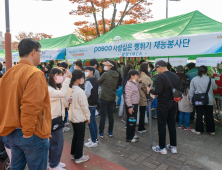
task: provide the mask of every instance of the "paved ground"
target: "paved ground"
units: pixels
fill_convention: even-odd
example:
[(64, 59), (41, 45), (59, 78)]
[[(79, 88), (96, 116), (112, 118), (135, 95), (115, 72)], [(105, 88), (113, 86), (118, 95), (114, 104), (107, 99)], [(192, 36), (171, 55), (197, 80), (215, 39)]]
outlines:
[[(117, 112), (114, 117), (115, 117), (114, 133), (112, 138), (109, 138), (106, 134), (103, 139), (99, 139), (99, 147), (87, 149), (89, 148), (84, 147), (85, 152), (93, 153), (105, 159), (121, 166), (129, 170), (145, 170), (152, 169), (165, 170), (163, 169), (172, 170), (176, 169), (179, 170), (195, 170), (199, 169), (208, 170), (218, 170), (222, 169), (222, 122), (216, 121), (216, 136), (212, 136), (205, 133), (201, 135), (196, 135), (191, 132), (177, 129), (178, 154), (173, 154), (169, 152), (167, 155), (161, 155), (152, 151), (151, 150), (149, 139), (149, 132), (143, 134), (136, 134), (140, 136), (140, 139), (138, 143), (125, 143), (125, 125), (117, 115)], [(156, 145), (158, 141), (157, 123), (155, 119), (153, 119), (153, 137), (154, 145)], [(72, 131), (64, 133), (65, 140), (69, 143), (71, 143), (72, 137)], [(90, 134), (89, 129), (86, 129), (85, 141), (90, 138)], [(145, 128), (149, 131), (149, 126), (147, 123)], [(105, 131), (107, 131), (108, 120), (106, 123), (106, 127)], [(167, 133), (167, 143), (169, 143), (169, 138)], [(96, 121), (99, 125), (99, 116)], [(192, 127), (196, 126), (194, 122), (191, 126)], [(94, 169), (92, 167), (87, 169)]]
[[(89, 149), (84, 146), (84, 153), (90, 156), (90, 160), (88, 162), (76, 165), (70, 158), (70, 149), (73, 132), (72, 131), (64, 133), (65, 143), (62, 159), (67, 165), (67, 170), (127, 170), (153, 170), (151, 169), (160, 170), (209, 170), (222, 170), (222, 121), (215, 121), (216, 125), (216, 136), (211, 136), (206, 133), (200, 135), (196, 135), (190, 132), (179, 129), (177, 129), (178, 154), (172, 154), (168, 151), (168, 155), (161, 155), (152, 151), (151, 150), (149, 139), (149, 132), (142, 134), (136, 134), (140, 136), (139, 143), (125, 143), (125, 125), (117, 115), (115, 112), (114, 117), (115, 121), (113, 138), (109, 138), (106, 134), (103, 139), (99, 139), (99, 147)], [(153, 119), (153, 137), (154, 145), (156, 145), (158, 141), (157, 123), (155, 119)], [(86, 130), (85, 141), (91, 136), (88, 127)], [(148, 131), (149, 131), (149, 125), (145, 124)], [(96, 118), (98, 125), (99, 123), (99, 117)], [(105, 131), (107, 131), (108, 124), (106, 122), (106, 127)], [(169, 143), (168, 133), (167, 135), (167, 143)], [(196, 126), (194, 122), (191, 126), (192, 127)], [(0, 163), (0, 170), (2, 165)]]

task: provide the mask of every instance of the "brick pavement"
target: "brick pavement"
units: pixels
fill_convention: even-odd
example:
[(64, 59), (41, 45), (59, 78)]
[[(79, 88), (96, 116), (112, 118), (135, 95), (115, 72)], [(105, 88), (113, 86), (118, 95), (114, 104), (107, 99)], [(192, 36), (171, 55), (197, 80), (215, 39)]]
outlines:
[[(125, 142), (125, 125), (118, 116), (116, 112), (114, 115), (114, 128), (113, 137), (109, 139), (108, 135), (104, 134), (104, 138), (99, 140), (99, 147), (95, 148), (88, 148), (84, 147), (85, 152), (91, 152), (97, 155), (123, 167), (129, 170), (146, 170), (150, 169), (165, 170), (196, 170), (200, 169), (205, 170), (218, 170), (222, 169), (222, 122), (215, 121), (216, 125), (216, 135), (212, 136), (205, 133), (201, 135), (196, 135), (191, 132), (177, 129), (178, 154), (172, 154), (169, 150), (167, 155), (162, 155), (158, 153), (154, 153), (151, 149), (149, 141), (149, 132), (138, 134), (140, 138), (138, 143), (129, 143)], [(158, 144), (158, 138), (157, 123), (155, 119), (153, 119), (153, 137), (154, 145)], [(72, 138), (72, 130), (69, 132), (65, 132), (64, 137), (66, 141), (71, 142)], [(89, 128), (86, 128), (85, 143), (90, 136)], [(106, 119), (106, 123), (105, 132), (106, 132), (108, 128), (108, 122)], [(168, 130), (167, 132), (167, 144), (169, 142)], [(96, 117), (97, 123), (99, 126), (99, 117)], [(149, 131), (149, 127), (147, 123), (145, 128)], [(189, 126), (194, 127), (196, 123), (194, 123)]]

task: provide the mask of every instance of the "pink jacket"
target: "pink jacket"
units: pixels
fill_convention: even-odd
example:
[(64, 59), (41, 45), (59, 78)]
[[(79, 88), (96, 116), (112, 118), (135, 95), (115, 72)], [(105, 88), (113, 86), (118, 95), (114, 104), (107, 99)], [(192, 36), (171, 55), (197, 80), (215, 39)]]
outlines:
[(127, 107), (132, 107), (133, 104), (139, 104), (140, 100), (140, 95), (139, 90), (141, 89), (142, 85), (142, 83), (138, 83), (136, 84), (130, 81), (128, 81), (125, 87), (125, 99)]

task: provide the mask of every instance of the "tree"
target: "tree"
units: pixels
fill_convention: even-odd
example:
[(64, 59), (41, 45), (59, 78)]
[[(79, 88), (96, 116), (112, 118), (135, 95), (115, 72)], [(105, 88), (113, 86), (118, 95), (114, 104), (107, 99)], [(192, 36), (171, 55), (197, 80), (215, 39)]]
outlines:
[[(77, 9), (70, 12), (70, 15), (76, 15), (88, 17), (92, 17), (94, 18), (94, 22), (82, 21), (76, 22), (73, 24), (79, 27), (74, 31), (81, 38), (87, 41), (94, 39), (114, 28), (119, 25), (134, 24), (143, 22), (150, 18), (152, 18), (152, 15), (150, 15), (151, 11), (149, 7), (149, 6), (153, 4), (144, 0), (68, 0), (73, 3), (78, 5)], [(105, 10), (106, 10), (112, 7), (113, 11), (110, 19), (105, 18)], [(117, 6), (123, 6), (121, 5), (125, 3), (125, 5), (124, 9), (119, 11), (120, 16), (117, 16)], [(97, 17), (100, 13), (101, 19), (98, 20)]]
[(18, 41), (20, 41), (25, 38), (33, 38), (38, 41), (42, 40), (40, 39), (52, 38), (52, 35), (50, 35), (43, 33), (35, 33), (35, 34), (32, 32), (27, 33), (25, 32), (20, 32), (18, 36), (15, 36)]

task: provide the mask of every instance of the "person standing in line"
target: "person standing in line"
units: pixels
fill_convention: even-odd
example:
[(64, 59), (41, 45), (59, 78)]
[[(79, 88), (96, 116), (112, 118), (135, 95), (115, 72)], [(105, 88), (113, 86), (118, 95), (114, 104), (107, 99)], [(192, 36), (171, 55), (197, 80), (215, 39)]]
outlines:
[[(192, 104), (192, 99), (195, 94), (206, 93), (207, 91), (208, 86), (209, 86), (208, 97), (208, 104), (205, 106), (195, 106), (196, 112), (197, 112), (196, 125), (195, 129), (191, 129), (192, 132), (199, 135), (203, 132), (204, 132), (203, 117), (204, 111), (206, 114), (206, 126), (207, 132), (211, 135), (215, 135), (215, 126), (213, 112), (213, 90), (216, 90), (217, 88), (215, 81), (207, 76), (206, 77), (207, 71), (207, 67), (205, 66), (201, 66), (198, 70), (198, 76), (192, 79), (190, 86), (189, 97), (190, 97), (190, 101)], [(210, 82), (211, 80), (211, 84)]]
[(85, 143), (85, 146), (88, 147), (97, 147), (99, 142), (97, 136), (98, 131), (97, 129), (97, 125), (95, 117), (96, 110), (98, 97), (98, 83), (94, 75), (95, 75), (95, 70), (93, 67), (89, 66), (85, 68), (85, 76), (87, 79), (85, 83), (85, 92), (88, 99), (89, 108), (90, 112), (90, 122), (88, 125), (90, 130), (91, 136), (91, 137), (92, 138), (88, 139), (88, 143)]
[[(186, 79), (182, 79), (181, 82), (180, 92), (182, 93), (182, 98), (178, 103), (178, 108), (180, 112), (179, 117), (179, 124), (178, 128), (181, 129), (185, 129), (183, 130), (189, 131), (190, 129), (189, 125), (190, 121), (190, 115), (193, 110), (193, 107), (190, 102), (189, 96), (190, 82), (188, 78), (184, 78)], [(184, 127), (183, 125), (184, 119), (185, 120)]]
[(18, 44), (19, 55), (21, 59), (17, 65), (8, 70), (0, 80), (0, 92), (1, 96), (0, 100), (1, 104), (0, 109), (0, 136), (6, 136), (6, 141), (10, 148), (12, 153), (11, 170), (24, 170), (27, 163), (30, 170), (47, 170), (47, 164), (49, 144), (48, 139), (51, 135), (51, 125), (52, 121), (51, 116), (50, 99), (48, 91), (48, 86), (43, 72), (35, 67), (40, 63), (41, 51), (41, 44), (32, 38), (25, 38)]
[(178, 76), (174, 73), (170, 72), (167, 68), (167, 64), (164, 60), (160, 60), (155, 63), (155, 67), (159, 75), (157, 76), (155, 90), (148, 87), (146, 92), (150, 93), (154, 95), (158, 95), (157, 100), (157, 117), (158, 127), (159, 141), (159, 145), (152, 147), (152, 148), (154, 152), (158, 152), (162, 154), (167, 154), (167, 151), (165, 147), (166, 145), (166, 124), (167, 122), (170, 136), (170, 144), (167, 145), (167, 148), (173, 153), (177, 153), (177, 151), (176, 144), (177, 146), (176, 137), (176, 124), (175, 119), (177, 108), (177, 104), (174, 100), (172, 92), (172, 89), (169, 83), (171, 82), (172, 86), (177, 90), (180, 90), (180, 80)]
[(90, 122), (90, 113), (87, 98), (84, 90), (82, 90), (79, 86), (80, 84), (84, 84), (84, 74), (81, 70), (75, 69), (72, 73), (72, 77), (70, 85), (74, 91), (72, 95), (72, 100), (69, 111), (69, 120), (71, 121), (73, 128), (73, 133), (74, 133), (72, 141), (71, 150), (72, 160), (75, 160), (75, 163), (81, 163), (87, 161), (88, 161), (89, 157), (88, 155), (84, 155), (83, 152), (84, 141), (85, 133), (85, 123), (89, 124)]
[[(51, 107), (52, 118), (52, 122), (56, 122), (56, 124), (53, 123), (52, 128), (51, 136), (49, 139), (50, 146), (49, 149), (49, 170), (65, 170), (63, 169), (66, 165), (65, 164), (60, 162), (62, 154), (64, 142), (63, 133), (63, 123), (65, 116), (65, 107), (64, 102), (69, 86), (71, 78), (71, 73), (68, 73), (64, 82), (62, 84), (63, 78), (63, 72), (61, 69), (57, 68), (53, 68), (50, 73), (49, 77), (48, 88), (50, 97)], [(61, 120), (59, 121), (56, 120)]]
[[(132, 65), (128, 64), (124, 67), (123, 77), (122, 81), (123, 91), (123, 97), (125, 102), (125, 88), (127, 81), (128, 83), (129, 78), (128, 74), (131, 69), (132, 69)], [(124, 101), (123, 109), (124, 107), (123, 112), (123, 114), (121, 120), (122, 121), (125, 123), (127, 122), (127, 116), (125, 107), (126, 105)]]
[(90, 62), (90, 66), (92, 66), (95, 70), (94, 76), (96, 79), (97, 81), (100, 77), (100, 74), (98, 70), (97, 71), (98, 63), (96, 59), (91, 59)]
[(140, 95), (139, 90), (141, 89), (142, 85), (142, 81), (143, 80), (139, 79), (139, 72), (135, 70), (131, 70), (128, 75), (129, 75), (129, 79), (130, 78), (125, 87), (126, 99), (125, 98), (126, 104), (127, 119), (126, 138), (126, 142), (138, 142), (139, 137), (136, 135), (135, 134), (136, 123), (137, 119), (138, 105), (140, 101)]
[[(67, 127), (69, 125), (68, 120), (68, 108), (69, 104), (68, 100), (69, 100), (71, 99), (67, 96), (65, 96), (65, 104), (66, 102), (65, 106), (66, 104), (65, 113), (64, 125), (65, 125), (63, 129), (63, 132), (67, 132), (71, 130), (69, 129), (71, 128)], [(71, 73), (69, 71), (69, 67), (67, 63), (65, 62), (61, 62), (59, 65), (59, 66), (63, 71), (63, 81), (62, 83), (65, 81), (67, 74)]]
[(105, 136), (103, 135), (104, 131), (106, 118), (107, 112), (108, 114), (109, 122), (109, 126), (108, 133), (109, 137), (112, 137), (113, 133), (114, 118), (113, 117), (113, 108), (116, 97), (116, 89), (119, 76), (118, 72), (116, 72), (117, 67), (115, 62), (110, 60), (108, 61), (103, 63), (105, 72), (100, 78), (98, 81), (98, 84), (102, 86), (99, 98), (100, 98), (100, 113), (101, 117), (100, 118), (99, 133), (101, 138), (102, 138)]
[(147, 94), (147, 90), (148, 84), (151, 84), (151, 88), (153, 83), (148, 72), (149, 68), (148, 67), (148, 63), (142, 63), (140, 67), (139, 75), (142, 80), (142, 87), (139, 91), (140, 95), (140, 99), (139, 106), (140, 111), (139, 124), (138, 133), (144, 133), (146, 132), (146, 128), (144, 126), (145, 115), (147, 103), (147, 96), (146, 98)]

